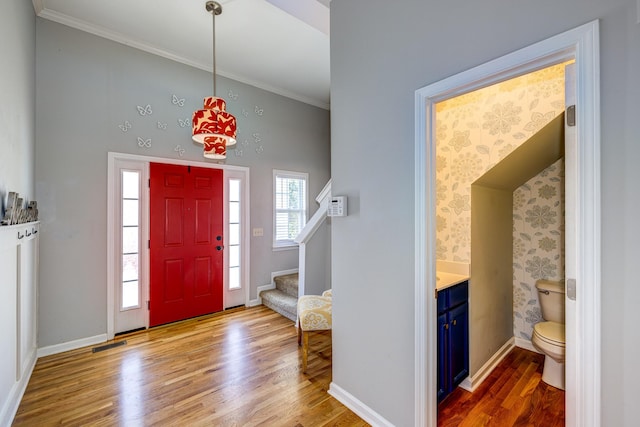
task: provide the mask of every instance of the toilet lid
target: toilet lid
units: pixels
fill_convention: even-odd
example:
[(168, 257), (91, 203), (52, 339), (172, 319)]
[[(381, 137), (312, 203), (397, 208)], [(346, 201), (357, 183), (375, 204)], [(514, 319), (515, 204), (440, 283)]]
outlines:
[(546, 321), (546, 322), (537, 323), (534, 327), (534, 330), (539, 337), (540, 338), (552, 344), (564, 346), (565, 344), (565, 325), (557, 322)]

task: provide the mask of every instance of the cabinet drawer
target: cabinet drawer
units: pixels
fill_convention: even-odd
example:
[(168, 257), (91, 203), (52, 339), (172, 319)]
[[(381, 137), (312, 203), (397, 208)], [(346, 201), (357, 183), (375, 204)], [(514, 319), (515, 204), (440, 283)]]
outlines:
[(449, 288), (449, 307), (454, 307), (460, 304), (468, 302), (468, 280), (459, 284)]
[(468, 280), (457, 285), (450, 287), (438, 292), (437, 305), (437, 312), (440, 314), (449, 309), (468, 301)]

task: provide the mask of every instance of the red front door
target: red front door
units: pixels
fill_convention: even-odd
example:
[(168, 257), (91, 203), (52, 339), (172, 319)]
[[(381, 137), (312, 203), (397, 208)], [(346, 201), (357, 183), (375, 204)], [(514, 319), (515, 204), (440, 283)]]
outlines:
[(185, 166), (150, 163), (150, 327), (223, 310), (223, 170)]

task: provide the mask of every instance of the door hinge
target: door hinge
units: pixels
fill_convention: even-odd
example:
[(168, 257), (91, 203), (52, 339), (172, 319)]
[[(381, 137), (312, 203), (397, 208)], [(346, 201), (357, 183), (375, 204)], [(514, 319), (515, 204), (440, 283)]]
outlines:
[(150, 240), (148, 240), (148, 249), (150, 249)]
[(438, 297), (438, 292), (437, 288), (435, 289), (434, 290), (434, 297), (437, 301)]
[(147, 300), (147, 310), (150, 310), (150, 302), (151, 301)]
[(152, 180), (148, 179), (148, 186), (150, 189), (150, 181)]
[(566, 118), (567, 126), (572, 127), (576, 125), (576, 110), (575, 112), (576, 107), (575, 105), (571, 105), (566, 108)]
[(188, 173), (192, 172), (191, 171), (191, 166), (188, 166)]

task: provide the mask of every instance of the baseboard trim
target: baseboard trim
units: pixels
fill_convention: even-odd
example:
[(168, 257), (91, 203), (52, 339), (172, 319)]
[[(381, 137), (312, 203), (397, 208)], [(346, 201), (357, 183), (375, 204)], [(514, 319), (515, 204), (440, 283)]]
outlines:
[(515, 338), (513, 336), (482, 366), (475, 375), (468, 377), (461, 382), (460, 387), (471, 392), (475, 391), (478, 387), (489, 375), (504, 358), (515, 346)]
[(331, 381), (328, 393), (359, 416), (365, 421), (373, 426), (388, 427), (394, 427), (394, 425), (342, 388)]
[(515, 346), (534, 352), (541, 354), (543, 354), (541, 352), (534, 347), (530, 340), (528, 340), (521, 338), (515, 338)]
[(250, 301), (250, 306), (262, 305), (262, 300), (260, 296), (261, 292), (264, 291), (268, 290), (275, 289), (275, 283), (273, 282), (273, 278), (272, 276), (272, 281), (271, 283), (266, 285), (260, 286), (257, 289), (257, 299), (253, 300)]
[(103, 343), (107, 341), (107, 333), (67, 342), (50, 346), (39, 348), (37, 354), (38, 358), (51, 355), (60, 353), (96, 344)]
[(0, 412), (0, 425), (5, 426), (11, 426), (14, 419), (34, 369), (37, 359), (37, 353), (35, 349), (32, 350), (27, 358), (22, 362), (27, 364), (24, 371), (20, 379), (14, 383)]

